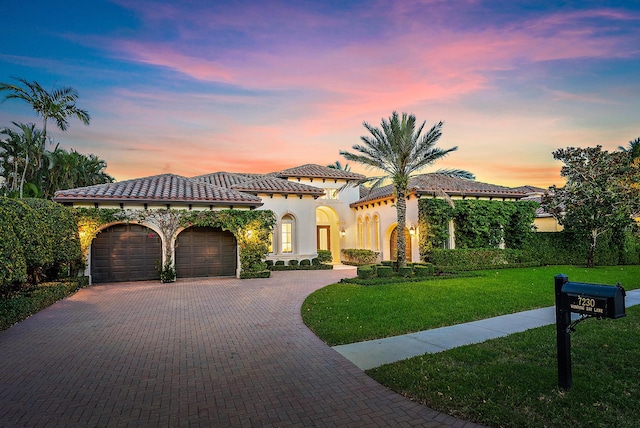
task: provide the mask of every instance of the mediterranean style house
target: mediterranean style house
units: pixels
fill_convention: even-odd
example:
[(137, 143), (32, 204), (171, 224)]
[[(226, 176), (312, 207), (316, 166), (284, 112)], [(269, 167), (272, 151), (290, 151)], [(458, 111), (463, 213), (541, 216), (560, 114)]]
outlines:
[[(354, 248), (369, 249), (379, 253), (382, 261), (393, 258), (397, 231), (395, 201), (391, 185), (371, 190), (353, 185), (364, 176), (355, 173), (313, 164), (306, 164), (278, 172), (263, 174), (219, 172), (190, 178), (168, 174), (60, 191), (54, 197), (54, 201), (75, 207), (116, 208), (131, 210), (173, 209), (182, 210), (264, 209), (273, 211), (277, 219), (268, 260), (279, 261), (310, 259), (317, 256), (319, 250), (330, 250), (335, 263), (341, 261), (341, 249)], [(142, 280), (157, 278), (157, 265), (162, 256), (160, 231), (152, 224), (124, 222), (106, 225), (92, 242), (87, 259), (87, 273), (94, 282)], [(171, 246), (178, 276), (235, 276), (239, 269), (237, 244), (232, 233), (212, 228), (190, 227), (179, 231)], [(516, 189), (430, 173), (411, 178), (407, 200), (407, 256), (410, 261), (419, 261), (418, 234), (418, 199), (426, 197), (437, 197), (444, 191), (453, 199), (477, 199), (515, 201), (535, 194), (539, 190), (526, 187)]]

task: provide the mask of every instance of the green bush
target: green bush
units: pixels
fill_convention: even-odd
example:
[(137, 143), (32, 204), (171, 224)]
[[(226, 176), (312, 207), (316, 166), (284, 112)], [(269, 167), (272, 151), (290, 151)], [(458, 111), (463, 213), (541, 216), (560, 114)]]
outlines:
[(300, 266), (311, 266), (311, 261), (308, 259), (304, 259), (300, 261)]
[(333, 261), (331, 251), (327, 250), (318, 250), (318, 257), (317, 257), (320, 263), (330, 263)]
[(424, 263), (426, 264), (422, 264), (414, 266), (414, 272), (417, 277), (424, 277), (433, 275), (435, 271), (435, 268), (433, 264), (429, 263)]
[(239, 274), (241, 279), (264, 278), (269, 278), (271, 274), (271, 270), (264, 270), (262, 271), (243, 271)]
[(368, 279), (373, 278), (376, 274), (376, 269), (374, 265), (361, 265), (363, 266), (358, 266), (357, 270), (357, 274), (358, 278), (364, 279)]
[(364, 249), (342, 249), (341, 253), (343, 257), (342, 259), (342, 263), (348, 265), (354, 265), (358, 266), (371, 264), (376, 263), (379, 253)]
[(321, 263), (319, 259), (319, 258), (315, 257), (317, 258), (312, 258), (311, 260), (311, 264), (315, 266), (320, 265)]
[(285, 264), (283, 260), (278, 260), (275, 262), (275, 266), (284, 266)]
[(298, 266), (299, 263), (298, 260), (290, 260), (288, 263), (288, 265), (293, 267)]
[(388, 260), (386, 260), (381, 262), (381, 265), (386, 266), (393, 267), (394, 261)]
[(387, 266), (381, 265), (383, 266), (377, 266), (376, 271), (378, 277), (381, 278), (386, 278), (391, 277), (395, 274), (391, 266)]
[(464, 271), (495, 268), (516, 267), (521, 267), (539, 265), (538, 262), (527, 258), (524, 252), (520, 250), (504, 249), (465, 249), (445, 250), (443, 249), (433, 250), (430, 255), (430, 260), (436, 267), (439, 271)]
[(9, 295), (20, 288), (27, 278), (27, 267), (23, 251), (22, 246), (12, 226), (19, 221), (16, 217), (13, 212), (4, 207), (0, 207), (0, 297), (5, 297)]
[(53, 262), (46, 273), (48, 279), (51, 280), (63, 276), (76, 276), (77, 272), (84, 264), (84, 257), (81, 250), (78, 228), (72, 209), (50, 201), (41, 199), (22, 199), (23, 202), (35, 210), (40, 212), (44, 221), (47, 232), (47, 236), (52, 249)]
[(274, 264), (274, 261), (272, 260), (266, 260), (265, 263), (267, 267), (267, 268), (271, 268)]
[(33, 209), (19, 200), (7, 198), (0, 198), (0, 205), (13, 212), (15, 216), (19, 220), (12, 224), (15, 233), (21, 244), (26, 265), (28, 280), (31, 284), (36, 284), (41, 281), (46, 268), (52, 265), (53, 261), (53, 245), (50, 241), (48, 231), (41, 213), (37, 210)]
[(405, 266), (407, 267), (402, 267), (398, 268), (398, 274), (403, 277), (406, 278), (412, 277), (413, 275), (413, 268), (409, 266)]
[(81, 277), (74, 280), (52, 283), (43, 283), (28, 292), (23, 292), (11, 298), (5, 299), (0, 299), (0, 331), (6, 330), (13, 325), (25, 319), (59, 300), (64, 298), (88, 284), (88, 278)]

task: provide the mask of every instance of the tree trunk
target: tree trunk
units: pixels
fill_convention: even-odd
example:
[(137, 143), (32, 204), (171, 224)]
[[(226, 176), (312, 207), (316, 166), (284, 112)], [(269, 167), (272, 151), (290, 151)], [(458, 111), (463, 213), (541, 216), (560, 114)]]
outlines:
[(406, 238), (405, 234), (406, 226), (406, 189), (396, 189), (397, 197), (396, 207), (397, 213), (397, 259), (398, 267), (406, 267)]
[(587, 267), (591, 268), (594, 267), (594, 262), (596, 245), (597, 235), (598, 237), (597, 231), (592, 231), (591, 234), (589, 242), (588, 256), (587, 261)]

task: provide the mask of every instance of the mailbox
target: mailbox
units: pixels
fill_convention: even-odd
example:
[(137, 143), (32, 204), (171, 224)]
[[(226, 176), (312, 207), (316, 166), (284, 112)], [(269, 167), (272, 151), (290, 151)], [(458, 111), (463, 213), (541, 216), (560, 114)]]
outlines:
[(625, 316), (625, 289), (619, 285), (613, 286), (594, 284), (571, 282), (566, 282), (562, 287), (561, 291), (570, 312), (602, 318), (608, 318), (617, 319)]

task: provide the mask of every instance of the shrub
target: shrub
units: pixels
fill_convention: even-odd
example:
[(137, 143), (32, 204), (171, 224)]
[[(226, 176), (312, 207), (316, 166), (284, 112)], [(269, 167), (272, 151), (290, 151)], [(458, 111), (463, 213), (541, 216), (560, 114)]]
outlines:
[(158, 268), (158, 272), (160, 276), (160, 282), (164, 283), (176, 282), (176, 271), (174, 266), (170, 257), (168, 257), (164, 265)]
[(465, 249), (445, 250), (443, 249), (433, 250), (430, 255), (431, 262), (441, 271), (463, 271), (495, 268), (516, 267), (521, 267), (538, 265), (540, 264), (527, 258), (523, 251), (507, 249), (491, 249)]
[(333, 261), (331, 251), (327, 250), (318, 250), (318, 257), (317, 257), (320, 263), (330, 263)]
[(48, 238), (48, 231), (41, 213), (17, 199), (4, 198), (0, 198), (0, 205), (5, 207), (12, 212), (19, 221), (13, 223), (13, 229), (22, 246), (27, 272), (29, 282), (33, 284), (40, 282), (46, 267), (50, 266), (53, 262), (52, 244)]
[(27, 267), (23, 253), (22, 246), (11, 225), (19, 221), (10, 210), (0, 207), (0, 297), (7, 296), (18, 289), (26, 281), (27, 275)]
[(349, 265), (354, 265), (358, 266), (372, 264), (376, 262), (378, 257), (379, 253), (364, 249), (342, 249), (341, 253), (343, 257), (342, 263)]
[(378, 278), (385, 278), (392, 277), (394, 273), (394, 272), (391, 266), (386, 266), (382, 265), (384, 266), (377, 266), (376, 270)]
[(369, 279), (374, 277), (376, 273), (376, 270), (374, 265), (361, 265), (363, 266), (358, 266), (357, 270), (357, 274), (358, 278), (365, 279)]
[(311, 260), (307, 259), (304, 259), (300, 261), (300, 266), (311, 266)]
[(59, 300), (72, 294), (79, 289), (87, 285), (88, 281), (88, 277), (80, 277), (76, 279), (62, 282), (50, 283), (42, 283), (27, 293), (22, 293), (11, 298), (7, 299), (0, 299), (0, 331), (6, 330), (14, 324), (23, 320), (54, 303)]
[(383, 261), (382, 260), (381, 265), (386, 266), (392, 267), (394, 263), (394, 261), (388, 260), (387, 261)]
[(265, 263), (267, 267), (267, 268), (271, 268), (274, 264), (273, 260), (266, 260)]
[(242, 271), (240, 275), (241, 280), (242, 279), (263, 278), (269, 278), (271, 274), (271, 270), (265, 270), (261, 271)]
[(293, 267), (298, 266), (299, 263), (298, 260), (290, 260), (288, 263), (288, 265)]
[(321, 264), (320, 259), (316, 257), (311, 259), (311, 263), (313, 266), (317, 266)]
[(435, 271), (435, 268), (433, 264), (429, 263), (424, 263), (426, 264), (416, 265), (414, 268), (414, 272), (417, 277), (424, 277), (433, 275)]
[(413, 268), (409, 266), (405, 266), (407, 267), (402, 267), (398, 268), (398, 274), (403, 277), (408, 278), (412, 276), (413, 276)]
[(275, 266), (284, 266), (284, 261), (282, 260), (278, 260), (275, 262)]

